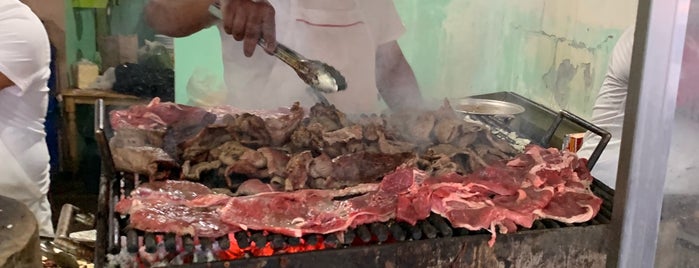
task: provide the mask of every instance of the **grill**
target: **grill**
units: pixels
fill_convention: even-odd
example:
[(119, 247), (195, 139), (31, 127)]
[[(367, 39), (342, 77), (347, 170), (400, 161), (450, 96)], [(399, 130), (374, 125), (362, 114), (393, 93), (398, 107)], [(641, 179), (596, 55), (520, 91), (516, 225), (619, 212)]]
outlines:
[[(149, 233), (128, 229), (128, 218), (122, 218), (114, 212), (114, 204), (138, 185), (138, 175), (115, 172), (107, 139), (106, 115), (102, 101), (97, 101), (95, 112), (95, 130), (103, 161), (97, 218), (97, 244), (95, 250), (95, 264), (99, 267), (107, 266), (108, 262), (117, 258), (130, 258), (137, 264), (139, 255), (167, 259), (167, 264), (189, 267), (326, 267), (330, 264), (334, 267), (442, 267), (446, 266), (465, 267), (490, 267), (500, 265), (549, 267), (570, 266), (595, 267), (603, 266), (606, 255), (604, 245), (606, 229), (611, 218), (613, 191), (596, 179), (592, 186), (592, 191), (604, 201), (602, 207), (595, 219), (579, 224), (568, 224), (550, 220), (537, 220), (531, 229), (521, 229), (514, 234), (500, 235), (493, 249), (486, 244), (491, 235), (486, 231), (473, 231), (452, 227), (447, 220), (435, 214), (413, 226), (400, 222), (375, 223), (359, 226), (340, 235), (309, 235), (297, 238), (263, 232), (243, 231), (214, 239), (158, 233)], [(473, 116), (478, 120), (501, 132), (514, 132), (541, 145), (556, 144), (560, 133), (591, 131), (603, 137), (588, 164), (591, 169), (610, 137), (608, 133), (565, 111), (557, 113), (509, 91), (475, 97), (503, 100), (519, 104), (528, 109), (526, 113), (513, 118)], [(537, 141), (531, 137), (543, 137)]]

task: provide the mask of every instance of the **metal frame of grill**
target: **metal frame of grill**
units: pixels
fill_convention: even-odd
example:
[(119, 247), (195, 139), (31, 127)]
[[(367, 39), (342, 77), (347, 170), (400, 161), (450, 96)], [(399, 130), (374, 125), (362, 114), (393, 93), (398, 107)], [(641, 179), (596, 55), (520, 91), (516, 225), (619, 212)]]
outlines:
[[(572, 261), (566, 256), (589, 255), (593, 264), (598, 264), (606, 258), (606, 250), (602, 244), (607, 227), (611, 220), (614, 191), (596, 179), (592, 186), (593, 192), (604, 200), (601, 210), (595, 218), (587, 222), (578, 224), (567, 224), (549, 220), (537, 220), (531, 229), (521, 229), (514, 234), (500, 235), (494, 249), (487, 246), (490, 234), (484, 230), (476, 232), (450, 226), (447, 220), (435, 214), (413, 226), (394, 222), (367, 224), (345, 232), (343, 241), (333, 234), (327, 235), (310, 235), (302, 238), (308, 244), (315, 240), (325, 244), (324, 250), (206, 263), (187, 263), (187, 267), (276, 267), (322, 267), (330, 263), (343, 267), (389, 266), (415, 265), (416, 255), (422, 256), (416, 262), (429, 266), (442, 266), (447, 263), (472, 266), (478, 266), (500, 261), (522, 261), (537, 254), (559, 254), (563, 261)], [(115, 171), (108, 140), (109, 128), (105, 108), (101, 99), (95, 103), (95, 133), (102, 158), (102, 168), (96, 225), (97, 239), (95, 250), (95, 266), (106, 267), (107, 254), (118, 254), (125, 245), (130, 253), (138, 252), (141, 237), (147, 252), (155, 252), (157, 236), (161, 237), (168, 252), (177, 251), (175, 244), (179, 239), (187, 252), (194, 252), (194, 238), (187, 236), (178, 238), (172, 234), (155, 234), (132, 230), (121, 230), (129, 224), (115, 213), (114, 206), (120, 199), (122, 190), (127, 194), (136, 187), (134, 177)], [(474, 116), (491, 127), (514, 132), (540, 145), (549, 145), (562, 127), (566, 132), (586, 130), (601, 136), (601, 140), (588, 163), (588, 168), (592, 167), (611, 137), (609, 133), (566, 111), (555, 112), (514, 93), (502, 92), (473, 97), (504, 100), (520, 104), (540, 115), (533, 117), (540, 121), (550, 121), (550, 125), (533, 131), (519, 132), (525, 124), (542, 125), (541, 122), (526, 122), (527, 116), (513, 118), (501, 118), (485, 116)], [(300, 239), (274, 234), (266, 235), (254, 232), (236, 232), (235, 237), (240, 248), (247, 248), (253, 240), (257, 245), (269, 243), (274, 249), (280, 249), (287, 245), (298, 245)], [(503, 254), (508, 251), (517, 251), (521, 243), (543, 244), (558, 240), (569, 245), (555, 250), (551, 247), (530, 248), (529, 255)], [(226, 237), (215, 239), (200, 239), (200, 246), (209, 248), (215, 243), (220, 249), (227, 249), (232, 242)], [(122, 244), (122, 237), (126, 237), (126, 245)], [(542, 139), (531, 139), (541, 135)]]

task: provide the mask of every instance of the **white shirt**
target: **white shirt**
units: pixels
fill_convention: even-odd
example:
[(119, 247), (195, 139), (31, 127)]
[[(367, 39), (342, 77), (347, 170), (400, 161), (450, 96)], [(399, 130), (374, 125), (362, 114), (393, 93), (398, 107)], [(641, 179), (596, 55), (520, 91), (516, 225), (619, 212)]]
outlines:
[[(16, 85), (0, 90), (0, 160), (0, 171), (0, 194), (22, 201), (32, 209), (35, 203), (45, 198), (49, 188), (49, 155), (45, 137), (44, 123), (47, 110), (48, 94), (47, 82), (50, 74), (50, 48), (48, 36), (41, 22), (29, 8), (17, 0), (0, 0), (0, 71)], [(33, 210), (41, 224), (46, 218), (46, 211)], [(50, 209), (48, 215), (50, 227)]]
[[(616, 180), (620, 146), (628, 85), (634, 37), (634, 28), (628, 28), (621, 36), (617, 42), (610, 58), (607, 73), (594, 105), (591, 122), (604, 129), (610, 132), (612, 136), (611, 140), (597, 162), (592, 171), (592, 175), (596, 178), (612, 188), (615, 187)], [(578, 151), (578, 155), (582, 157), (589, 157), (592, 153), (600, 140), (600, 137), (589, 132), (585, 135), (583, 147)]]
[[(323, 61), (339, 70), (346, 78), (348, 87), (345, 91), (331, 94), (325, 94), (326, 98), (341, 110), (351, 113), (370, 113), (379, 112), (382, 105), (376, 85), (375, 73), (376, 63), (376, 51), (379, 46), (398, 39), (405, 30), (392, 0), (270, 0), (276, 11), (276, 31), (278, 42), (284, 44), (310, 59)], [(222, 42), (224, 69), (224, 78), (228, 91), (227, 104), (249, 109), (272, 109), (289, 106), (299, 100), (303, 106), (309, 107), (316, 103), (316, 99), (308, 92), (308, 88), (291, 68), (278, 59), (265, 53), (259, 46), (251, 58), (246, 58), (243, 54), (242, 42), (236, 41), (219, 26)]]

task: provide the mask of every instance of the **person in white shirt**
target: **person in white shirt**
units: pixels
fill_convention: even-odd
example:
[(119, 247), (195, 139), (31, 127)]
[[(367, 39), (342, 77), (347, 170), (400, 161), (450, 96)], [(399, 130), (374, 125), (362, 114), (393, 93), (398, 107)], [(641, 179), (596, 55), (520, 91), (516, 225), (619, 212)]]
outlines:
[[(699, 129), (698, 113), (695, 105), (699, 102), (699, 95), (695, 89), (699, 57), (697, 37), (699, 37), (699, 24), (692, 21), (690, 16), (684, 49), (681, 74), (678, 88), (677, 109), (670, 147), (669, 165), (666, 177), (665, 193), (696, 193), (698, 183), (694, 170), (699, 164), (693, 155), (699, 150), (699, 143), (690, 141)], [(609, 60), (609, 66), (605, 79), (597, 97), (593, 110), (591, 122), (610, 132), (612, 136), (611, 140), (591, 172), (593, 176), (611, 188), (615, 188), (623, 127), (632, 53), (634, 38), (634, 28), (631, 27), (624, 32), (618, 41)], [(586, 133), (583, 146), (577, 153), (582, 157), (589, 157), (601, 139), (593, 133)]]
[[(216, 23), (220, 31), (223, 46), (224, 80), (229, 92), (227, 104), (245, 108), (273, 109), (290, 105), (297, 100), (307, 107), (314, 104), (317, 99), (307, 91), (308, 87), (301, 81), (292, 69), (276, 58), (265, 53), (254, 53), (258, 39), (262, 37), (268, 42), (267, 52), (274, 50), (277, 40), (309, 58), (325, 62), (339, 70), (347, 80), (348, 88), (341, 92), (325, 95), (330, 102), (340, 109), (349, 113), (373, 113), (382, 111), (384, 102), (391, 109), (421, 105), (422, 99), (415, 77), (396, 40), (404, 33), (405, 29), (391, 0), (234, 0), (222, 1), (223, 20), (219, 22), (208, 13), (208, 6), (216, 0), (150, 0), (145, 10), (147, 22), (158, 32), (173, 37), (188, 36)], [(206, 53), (206, 47), (201, 50), (193, 53)]]
[(50, 47), (47, 33), (38, 17), (25, 5), (17, 0), (1, 0), (0, 5), (0, 169), (0, 194), (20, 201), (27, 205), (37, 218), (41, 236), (52, 237), (54, 233), (51, 218), (51, 208), (47, 198), (50, 181), (49, 176), (49, 153), (45, 138), (44, 122), (47, 111), (49, 89), (46, 85), (50, 75)]
[[(594, 124), (610, 132), (612, 136), (611, 140), (597, 162), (592, 171), (592, 175), (596, 178), (612, 188), (616, 187), (615, 186), (619, 156), (620, 144), (625, 111), (626, 98), (628, 90), (628, 83), (633, 45), (634, 37), (634, 29), (633, 27), (626, 30), (621, 36), (617, 42), (609, 59), (608, 69), (594, 105), (591, 121)], [(601, 137), (589, 132), (585, 135), (583, 145), (577, 154), (583, 157), (589, 157), (599, 142)]]

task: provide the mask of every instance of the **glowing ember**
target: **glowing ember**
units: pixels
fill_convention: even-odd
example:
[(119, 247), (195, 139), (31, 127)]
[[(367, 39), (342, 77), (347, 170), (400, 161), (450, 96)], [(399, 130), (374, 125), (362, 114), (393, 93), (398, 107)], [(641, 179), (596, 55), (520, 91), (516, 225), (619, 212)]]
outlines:
[(305, 239), (300, 239), (300, 244), (295, 246), (285, 245), (285, 247), (278, 250), (274, 250), (269, 241), (262, 247), (258, 247), (253, 240), (251, 246), (241, 249), (238, 244), (233, 234), (229, 234), (230, 246), (228, 250), (218, 252), (218, 256), (219, 260), (233, 260), (245, 257), (246, 255), (256, 257), (267, 256), (271, 256), (275, 254), (295, 253), (309, 251), (320, 250), (325, 249), (325, 247), (323, 239), (319, 237), (316, 244), (312, 245), (306, 243)]

